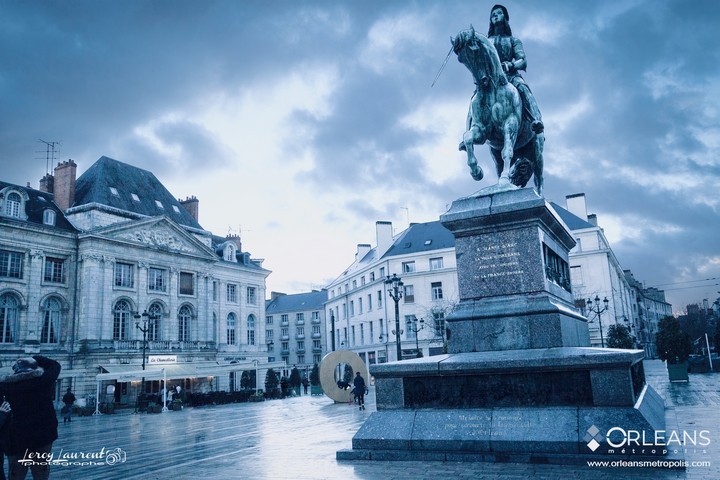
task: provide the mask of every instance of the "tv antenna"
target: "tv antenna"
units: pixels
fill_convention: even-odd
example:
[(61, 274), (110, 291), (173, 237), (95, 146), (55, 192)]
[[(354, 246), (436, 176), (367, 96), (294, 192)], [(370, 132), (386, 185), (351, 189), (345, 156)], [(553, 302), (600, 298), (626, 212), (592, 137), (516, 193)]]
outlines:
[(57, 141), (46, 141), (39, 138), (39, 142), (40, 142), (46, 145), (46, 174), (49, 174), (51, 166), (54, 165), (56, 158), (56, 146), (59, 147), (61, 142)]

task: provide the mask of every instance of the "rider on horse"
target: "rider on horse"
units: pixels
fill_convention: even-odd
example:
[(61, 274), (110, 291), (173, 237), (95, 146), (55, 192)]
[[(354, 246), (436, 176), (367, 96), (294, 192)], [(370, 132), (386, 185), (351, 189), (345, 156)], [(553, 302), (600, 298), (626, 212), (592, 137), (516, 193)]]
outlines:
[(521, 70), (526, 70), (527, 63), (521, 40), (513, 37), (509, 23), (509, 15), (506, 8), (501, 5), (496, 5), (491, 8), (491, 13), (488, 37), (494, 44), (508, 80), (516, 87), (522, 99), (525, 113), (531, 122), (533, 131), (538, 134), (544, 132), (544, 127), (539, 109), (532, 93), (519, 72)]

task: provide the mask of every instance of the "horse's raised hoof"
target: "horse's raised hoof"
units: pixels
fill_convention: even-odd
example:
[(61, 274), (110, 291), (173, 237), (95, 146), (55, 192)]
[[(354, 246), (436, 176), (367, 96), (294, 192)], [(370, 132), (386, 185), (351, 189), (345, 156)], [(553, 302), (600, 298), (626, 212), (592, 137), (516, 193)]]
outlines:
[(474, 180), (479, 181), (483, 179), (484, 175), (484, 174), (481, 168), (477, 167), (476, 169), (471, 169), (471, 175)]

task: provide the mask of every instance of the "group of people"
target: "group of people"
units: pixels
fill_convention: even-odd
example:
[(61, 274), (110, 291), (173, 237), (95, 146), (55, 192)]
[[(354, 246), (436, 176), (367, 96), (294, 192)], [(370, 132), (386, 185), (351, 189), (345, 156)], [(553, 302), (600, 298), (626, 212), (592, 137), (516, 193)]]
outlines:
[[(353, 381), (353, 387), (351, 391), (355, 402), (359, 405), (359, 410), (365, 410), (364, 397), (367, 392), (367, 386), (364, 379), (361, 375), (361, 372), (358, 371)], [(338, 388), (345, 390), (350, 387), (350, 383), (340, 380), (337, 383)]]
[[(25, 479), (29, 468), (34, 480), (48, 479), (50, 468), (44, 461), (29, 465), (21, 461), (26, 457), (41, 458), (51, 452), (53, 442), (58, 438), (58, 422), (53, 401), (55, 384), (61, 369), (60, 364), (54, 360), (40, 355), (18, 359), (12, 366), (13, 373), (0, 378), (0, 394), (3, 399), (0, 405), (0, 480), (5, 480), (4, 455), (8, 458), (8, 478), (12, 480)], [(68, 389), (73, 401), (75, 396)]]

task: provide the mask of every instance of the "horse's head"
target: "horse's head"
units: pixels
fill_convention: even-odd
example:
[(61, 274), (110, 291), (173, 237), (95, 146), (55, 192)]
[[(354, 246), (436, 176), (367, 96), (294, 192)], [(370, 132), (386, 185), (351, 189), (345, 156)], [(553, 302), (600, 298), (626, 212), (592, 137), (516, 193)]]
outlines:
[(495, 48), (492, 42), (485, 36), (476, 32), (471, 25), (471, 28), (460, 32), (451, 39), (454, 53), (458, 56), (458, 61), (466, 66), (470, 71), (474, 77), (475, 83), (483, 87), (503, 85), (507, 84), (507, 79), (503, 71)]

